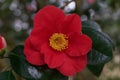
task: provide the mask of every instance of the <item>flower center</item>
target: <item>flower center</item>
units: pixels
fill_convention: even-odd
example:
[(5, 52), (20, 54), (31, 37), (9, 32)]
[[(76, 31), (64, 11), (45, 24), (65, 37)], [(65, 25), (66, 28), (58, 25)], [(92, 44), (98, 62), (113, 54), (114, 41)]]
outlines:
[(67, 36), (65, 34), (59, 33), (55, 33), (49, 38), (50, 46), (55, 50), (60, 51), (64, 50), (68, 47), (68, 43)]

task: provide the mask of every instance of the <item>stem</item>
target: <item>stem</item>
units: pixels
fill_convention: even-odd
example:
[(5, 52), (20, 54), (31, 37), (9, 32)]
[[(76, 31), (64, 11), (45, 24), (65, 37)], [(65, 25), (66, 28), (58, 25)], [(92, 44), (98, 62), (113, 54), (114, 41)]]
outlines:
[(5, 57), (3, 56), (1, 57), (0, 55), (0, 59), (5, 59), (5, 58), (9, 59), (9, 57)]
[(69, 80), (73, 80), (73, 76), (69, 76), (68, 79)]
[(81, 8), (83, 4), (83, 0), (75, 0), (76, 4), (76, 8), (75, 12), (79, 15), (83, 14), (82, 13), (82, 9)]
[(8, 57), (2, 57), (5, 58), (10, 58)]

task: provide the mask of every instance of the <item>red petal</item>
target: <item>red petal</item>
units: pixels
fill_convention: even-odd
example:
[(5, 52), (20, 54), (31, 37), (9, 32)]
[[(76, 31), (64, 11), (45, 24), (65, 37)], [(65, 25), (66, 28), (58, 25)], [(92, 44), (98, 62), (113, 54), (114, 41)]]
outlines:
[(45, 44), (44, 44), (41, 49), (41, 50), (44, 55), (45, 63), (49, 66), (47, 67), (54, 68), (58, 67), (64, 63), (64, 54), (62, 52), (54, 51), (49, 45)]
[(82, 34), (82, 35), (78, 33), (74, 33), (76, 34), (72, 34), (69, 38), (69, 46), (67, 50), (66, 51), (67, 54), (71, 56), (78, 56), (85, 55), (89, 52), (92, 47), (92, 40), (86, 35)]
[(63, 75), (68, 76), (72, 76), (76, 74), (76, 73), (81, 71), (86, 67), (87, 63), (87, 56), (84, 56), (73, 58), (67, 56), (66, 55), (64, 64), (57, 68), (57, 70), (61, 72)]
[(0, 49), (6, 48), (7, 46), (7, 44), (5, 38), (0, 35)]
[(37, 49), (33, 47), (31, 43), (29, 38), (27, 38), (26, 42), (25, 40), (24, 53), (28, 62), (34, 65), (41, 65), (45, 64), (44, 62), (43, 55), (39, 52), (41, 51), (35, 50)]
[(34, 27), (39, 27), (41, 29), (42, 28), (46, 28), (51, 31), (56, 30), (59, 23), (61, 23), (61, 22), (65, 16), (64, 12), (60, 9), (56, 7), (52, 6), (47, 6), (45, 7), (38, 12), (35, 16), (34, 21)]
[(52, 33), (46, 29), (41, 29), (41, 30), (37, 28), (34, 28), (33, 31), (32, 30), (30, 37), (29, 35), (31, 42), (31, 43), (33, 46), (35, 48), (39, 50), (40, 49), (42, 44), (47, 43), (49, 41), (49, 37), (54, 33)]
[(61, 9), (60, 11), (60, 9), (53, 6), (47, 6), (45, 7), (39, 11), (36, 15), (34, 19), (34, 27), (31, 33), (30, 38), (31, 42), (33, 46), (34, 47), (38, 48), (38, 50), (40, 49), (41, 45), (48, 42), (49, 40), (49, 38), (53, 33), (58, 32), (59, 28), (58, 30), (58, 23), (60, 23), (63, 18), (64, 16), (65, 18), (65, 15)]
[(2, 36), (0, 36), (0, 48), (1, 50), (4, 46), (2, 38)]
[(77, 14), (73, 14), (66, 16), (63, 21), (60, 27), (61, 27), (61, 32), (66, 34), (74, 32), (76, 32), (80, 33), (81, 31), (82, 26), (80, 18)]

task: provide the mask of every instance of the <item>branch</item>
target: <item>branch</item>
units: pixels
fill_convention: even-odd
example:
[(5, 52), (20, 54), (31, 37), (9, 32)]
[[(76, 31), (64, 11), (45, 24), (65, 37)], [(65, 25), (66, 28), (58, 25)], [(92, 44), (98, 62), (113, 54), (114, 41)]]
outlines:
[(83, 4), (83, 0), (75, 0), (76, 4), (76, 8), (75, 12), (79, 15), (83, 14), (82, 13), (82, 8), (81, 8)]
[(65, 5), (60, 8), (63, 9), (72, 2), (75, 0), (72, 0), (67, 2), (64, 4)]

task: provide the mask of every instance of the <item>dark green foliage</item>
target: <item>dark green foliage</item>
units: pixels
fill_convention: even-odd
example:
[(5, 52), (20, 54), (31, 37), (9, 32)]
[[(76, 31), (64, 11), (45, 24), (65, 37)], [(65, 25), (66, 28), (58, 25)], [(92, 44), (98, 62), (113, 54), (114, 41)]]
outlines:
[(92, 45), (92, 49), (91, 50), (88, 54), (88, 68), (91, 72), (97, 76), (99, 76), (104, 66), (104, 64), (111, 60), (113, 56), (112, 49), (113, 51), (113, 45), (112, 40), (106, 35), (108, 34), (103, 33), (98, 25), (94, 25), (97, 23), (93, 22), (92, 23), (91, 25), (91, 21), (87, 21), (89, 22), (83, 22), (83, 33), (87, 34), (92, 40), (93, 41)]
[(15, 72), (24, 78), (28, 80), (57, 80), (55, 79), (60, 80), (67, 80), (67, 77), (66, 77), (62, 75), (58, 72), (55, 70), (50, 69), (45, 66), (43, 66), (37, 67), (32, 65), (27, 62), (23, 53), (23, 51), (24, 47), (20, 45), (21, 46), (17, 46), (14, 50), (11, 51), (9, 57), (10, 55), (10, 60), (12, 68)]
[(95, 75), (98, 77), (100, 76), (102, 71), (104, 67), (104, 64), (99, 64), (101, 65), (89, 65), (87, 66), (90, 71)]
[[(80, 13), (83, 15), (87, 14), (87, 17), (91, 16), (89, 10), (92, 9), (95, 13), (93, 16), (92, 20), (98, 20), (96, 21), (100, 23), (99, 24), (93, 21), (87, 21), (83, 22), (83, 33), (84, 33), (91, 37), (93, 41), (93, 46), (91, 51), (89, 52), (88, 57), (89, 61), (88, 62), (88, 68), (97, 76), (99, 76), (105, 64), (106, 63), (112, 59), (112, 50), (114, 47), (114, 45), (112, 41), (108, 35), (102, 32), (102, 30), (108, 33), (112, 38), (118, 49), (119, 51), (120, 45), (120, 16), (119, 12), (120, 4), (120, 0), (96, 0), (97, 2), (88, 6), (86, 10), (83, 9), (82, 8), (86, 5), (80, 6), (78, 7), (81, 9), (77, 9), (79, 10), (82, 9)], [(50, 5), (50, 0), (6, 0), (0, 0), (0, 34), (2, 35), (6, 38), (8, 45), (8, 51), (14, 47), (16, 45), (20, 43), (24, 43), (25, 40), (28, 35), (29, 30), (32, 28), (33, 28), (33, 15), (40, 9), (46, 5)], [(58, 75), (53, 73), (57, 73), (56, 70), (52, 70), (51, 69), (50, 74), (48, 69), (45, 71), (41, 72), (41, 69), (43, 69), (43, 67), (39, 68), (29, 64), (25, 59), (25, 57), (23, 54), (23, 46), (15, 48), (11, 53), (10, 51), (10, 57), (11, 65), (14, 71), (24, 78), (29, 78), (25, 80), (34, 80), (28, 72), (28, 67), (30, 67), (38, 71), (40, 70), (40, 74), (43, 73), (45, 74), (45, 77), (41, 77), (41, 79), (45, 79), (45, 80), (49, 79), (50, 80), (54, 80), (55, 78), (58, 80)], [(26, 29), (23, 24), (21, 27), (22, 27), (21, 29), (17, 31), (14, 24), (16, 20), (18, 20), (28, 25)], [(55, 0), (57, 1), (51, 4), (53, 4), (58, 6), (61, 4), (62, 0)], [(8, 74), (10, 72), (3, 72), (4, 75)], [(35, 6), (36, 8), (31, 7), (30, 3), (31, 4)], [(102, 25), (102, 29), (101, 31), (100, 25)], [(57, 74), (61, 76), (59, 78), (63, 76), (61, 74)], [(82, 0), (85, 2), (87, 2), (87, 0)], [(11, 5), (13, 4), (13, 6), (11, 9)], [(2, 77), (0, 77), (0, 80), (2, 80)], [(16, 28), (19, 29), (20, 27), (20, 26)], [(19, 16), (18, 13), (21, 13)], [(16, 7), (15, 9), (15, 5), (17, 5)], [(67, 78), (65, 77), (64, 77), (65, 79)], [(87, 3), (82, 3), (85, 4)], [(13, 80), (15, 79), (10, 79)]]
[(15, 78), (12, 72), (13, 71), (4, 71), (6, 72), (1, 72), (0, 75), (0, 80), (15, 80)]

